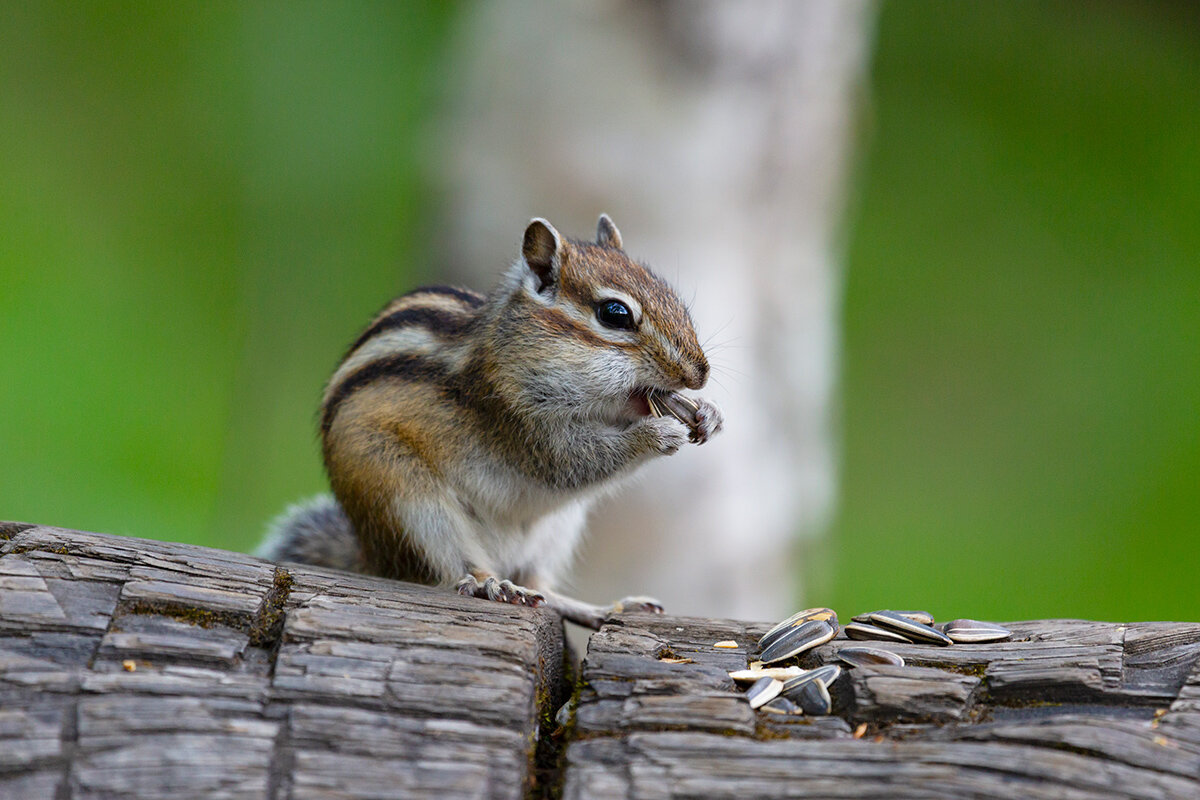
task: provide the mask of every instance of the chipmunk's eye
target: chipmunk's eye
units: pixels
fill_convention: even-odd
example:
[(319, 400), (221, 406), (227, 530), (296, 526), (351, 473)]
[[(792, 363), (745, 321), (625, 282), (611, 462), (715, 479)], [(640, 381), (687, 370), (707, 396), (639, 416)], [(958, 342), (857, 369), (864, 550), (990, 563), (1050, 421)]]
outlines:
[(633, 315), (628, 306), (618, 300), (609, 300), (601, 303), (597, 308), (596, 314), (599, 321), (607, 327), (619, 329), (634, 329)]

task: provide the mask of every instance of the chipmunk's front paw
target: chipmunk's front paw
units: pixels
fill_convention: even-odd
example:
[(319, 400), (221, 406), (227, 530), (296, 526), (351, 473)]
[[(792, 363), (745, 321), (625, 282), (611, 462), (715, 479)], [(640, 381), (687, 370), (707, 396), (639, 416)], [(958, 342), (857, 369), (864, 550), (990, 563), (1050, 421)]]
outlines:
[(501, 580), (489, 575), (481, 584), (474, 575), (468, 574), (459, 581), (456, 588), (460, 595), (471, 596), (509, 604), (536, 607), (543, 605), (547, 600), (542, 593), (515, 584), (508, 580)]
[(664, 612), (664, 608), (660, 602), (653, 598), (642, 596), (631, 596), (622, 599), (614, 603), (611, 608), (612, 612), (617, 613), (636, 612), (660, 614)]
[(723, 414), (717, 406), (709, 401), (697, 398), (695, 401), (698, 407), (694, 413), (695, 425), (690, 434), (690, 441), (697, 444), (703, 444), (723, 429)]
[(677, 452), (688, 440), (688, 430), (682, 423), (671, 416), (644, 418), (639, 424), (643, 425), (645, 433), (649, 441), (650, 447), (653, 451), (663, 455), (671, 455)]

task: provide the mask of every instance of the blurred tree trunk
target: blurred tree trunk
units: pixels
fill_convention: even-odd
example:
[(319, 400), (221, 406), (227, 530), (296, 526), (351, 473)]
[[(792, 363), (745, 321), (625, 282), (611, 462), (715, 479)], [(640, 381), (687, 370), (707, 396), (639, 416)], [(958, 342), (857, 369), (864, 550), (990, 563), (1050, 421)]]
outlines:
[(691, 302), (700, 338), (707, 341), (715, 375), (704, 393), (724, 408), (728, 425), (722, 437), (651, 465), (614, 500), (597, 505), (574, 588), (580, 596), (604, 601), (636, 591), (657, 595), (672, 613), (768, 619), (785, 613), (798, 590), (793, 537), (819, 532), (829, 518), (837, 485), (832, 406), (837, 376), (839, 277), (836, 234), (873, 14), (866, 2), (682, 3), (485, 3), (467, 7), (451, 58), (453, 107), (438, 133), (439, 180), (445, 180), (445, 270), (472, 285), (486, 285), (516, 252), (527, 219), (544, 215), (566, 235), (591, 238), (598, 213), (612, 214), (632, 256), (646, 260)]

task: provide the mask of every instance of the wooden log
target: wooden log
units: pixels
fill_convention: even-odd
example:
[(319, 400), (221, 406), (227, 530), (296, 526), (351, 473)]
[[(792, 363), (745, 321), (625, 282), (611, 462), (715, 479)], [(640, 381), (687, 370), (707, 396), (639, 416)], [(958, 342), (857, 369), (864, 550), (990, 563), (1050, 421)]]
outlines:
[[(1200, 798), (1200, 624), (1168, 623), (1117, 624), (1069, 620), (1006, 623), (1015, 634), (1008, 642), (945, 646), (853, 641), (840, 637), (796, 659), (803, 668), (834, 662), (841, 647), (870, 645), (902, 654), (906, 667), (849, 668), (831, 689), (838, 717), (786, 717), (732, 705), (739, 696), (731, 685), (722, 693), (720, 672), (745, 668), (753, 659), (756, 641), (769, 626), (723, 621), (628, 616), (596, 634), (584, 665), (576, 718), (580, 737), (566, 749), (565, 798), (758, 797), (931, 798)], [(735, 650), (713, 646), (722, 639), (739, 643)]]
[[(591, 640), (576, 683), (565, 671), (561, 624), (550, 612), (491, 603), (429, 588), (294, 565), (277, 566), (248, 556), (203, 548), (0, 522), (0, 798), (281, 798), (484, 797), (653, 798), (665, 797), (1200, 798), (1200, 624), (1159, 622), (1121, 624), (1062, 619), (1011, 623), (1011, 641), (946, 647), (874, 642), (905, 657), (906, 667), (847, 668), (831, 688), (835, 714), (819, 718), (752, 710), (728, 672), (747, 667), (768, 624), (646, 615), (613, 616)], [(863, 645), (840, 636), (794, 660), (805, 668), (836, 661), (840, 648)]]
[(280, 567), (248, 556), (190, 546), (9, 524), (0, 530), (0, 676), (0, 797), (214, 798), (459, 796), (519, 798), (533, 782), (532, 759), (542, 721), (565, 686), (561, 624), (551, 613), (488, 603), (420, 586), (292, 566)]

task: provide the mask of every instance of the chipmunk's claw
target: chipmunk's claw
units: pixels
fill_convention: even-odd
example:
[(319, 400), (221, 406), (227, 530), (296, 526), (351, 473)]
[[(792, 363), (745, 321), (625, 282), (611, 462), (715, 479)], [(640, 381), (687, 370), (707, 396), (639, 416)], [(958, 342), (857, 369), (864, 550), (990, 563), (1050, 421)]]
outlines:
[(660, 601), (650, 597), (642, 596), (630, 596), (617, 601), (612, 606), (612, 613), (625, 613), (634, 612), (664, 614), (664, 608)]
[(695, 424), (689, 436), (689, 440), (696, 444), (703, 444), (723, 429), (723, 416), (718, 407), (709, 401), (697, 398), (696, 402), (698, 406), (694, 414)]
[(517, 585), (509, 580), (501, 580), (489, 575), (482, 583), (473, 575), (468, 574), (461, 579), (455, 587), (460, 595), (476, 597), (509, 604), (538, 607), (546, 603), (546, 597), (540, 592)]
[(484, 583), (490, 600), (516, 605), (523, 605), (533, 607), (537, 607), (544, 604), (546, 599), (543, 594), (534, 590), (518, 585), (507, 579), (498, 581), (494, 578), (490, 578)]
[(457, 593), (463, 596), (472, 597), (478, 596), (478, 592), (481, 586), (476, 578), (472, 575), (468, 574), (459, 580), (456, 586)]

